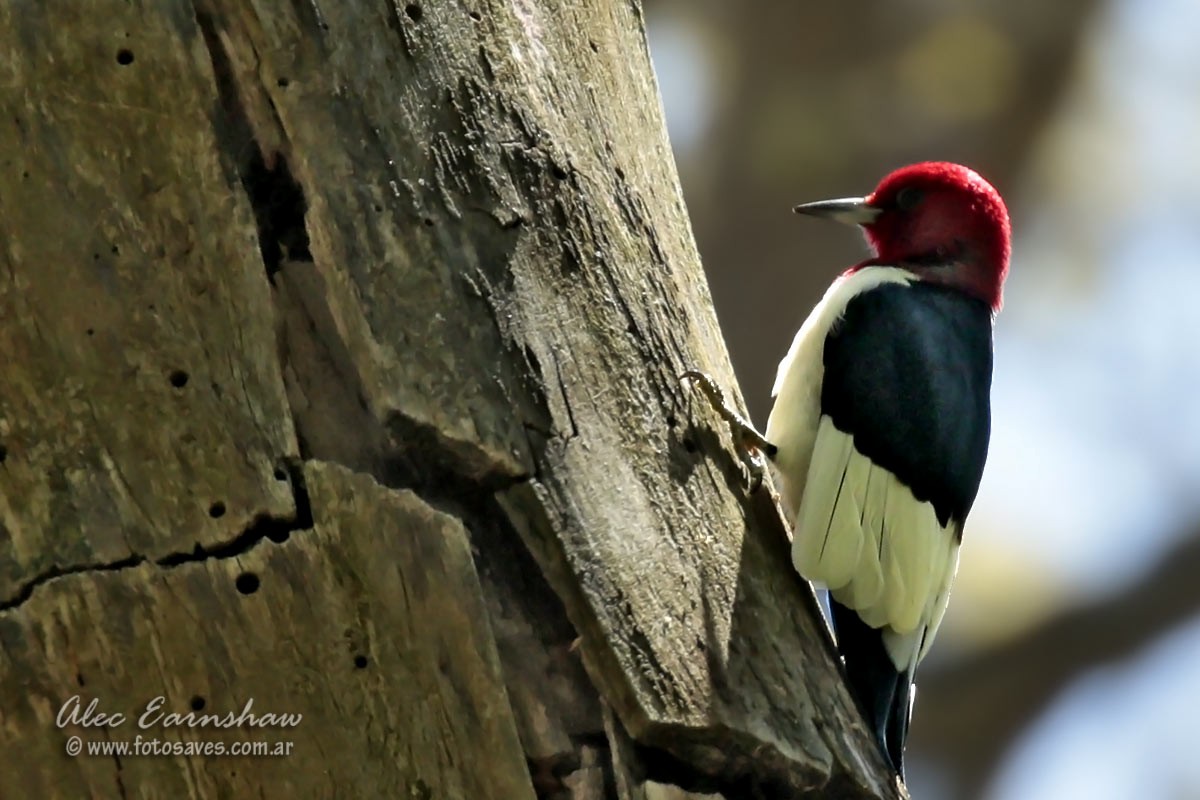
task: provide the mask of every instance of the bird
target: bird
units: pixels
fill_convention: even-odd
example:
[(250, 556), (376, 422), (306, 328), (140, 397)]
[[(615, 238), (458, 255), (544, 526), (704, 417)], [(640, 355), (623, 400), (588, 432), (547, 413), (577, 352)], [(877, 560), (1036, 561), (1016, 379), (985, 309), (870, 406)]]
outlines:
[(800, 575), (828, 592), (828, 614), (849, 687), (885, 757), (903, 779), (904, 751), (915, 695), (914, 672), (930, 648), (947, 607), (966, 521), (981, 483), (990, 440), (994, 322), (1001, 309), (1011, 250), (1011, 227), (1006, 205), (997, 190), (974, 170), (956, 163), (923, 161), (886, 174), (870, 195), (801, 204), (794, 212), (861, 227), (873, 255), (839, 275), (802, 324), (778, 369), (769, 420), (763, 434), (728, 406), (710, 376), (689, 370), (732, 428), (755, 485), (768, 464), (792, 530), (792, 562)]

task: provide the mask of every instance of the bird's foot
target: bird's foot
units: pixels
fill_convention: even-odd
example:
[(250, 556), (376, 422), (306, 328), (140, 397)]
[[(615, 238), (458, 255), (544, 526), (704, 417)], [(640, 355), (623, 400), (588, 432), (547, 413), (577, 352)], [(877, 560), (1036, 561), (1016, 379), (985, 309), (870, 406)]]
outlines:
[(747, 473), (747, 481), (750, 493), (754, 493), (761, 487), (768, 459), (774, 457), (777, 451), (776, 446), (770, 443), (752, 424), (729, 405), (722, 390), (708, 374), (694, 370), (688, 370), (680, 375), (680, 381), (691, 381), (700, 388), (711, 406), (728, 424), (734, 441), (737, 453)]

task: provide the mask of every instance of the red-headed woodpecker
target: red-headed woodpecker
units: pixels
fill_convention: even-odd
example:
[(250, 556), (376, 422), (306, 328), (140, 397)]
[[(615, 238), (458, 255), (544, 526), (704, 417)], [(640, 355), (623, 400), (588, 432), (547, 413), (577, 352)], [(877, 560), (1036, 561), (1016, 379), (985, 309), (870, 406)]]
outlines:
[[(773, 393), (775, 401), (764, 436), (726, 407), (722, 409), (742, 444), (769, 457), (793, 530), (793, 562), (801, 576), (829, 589), (832, 622), (849, 683), (884, 753), (902, 776), (915, 667), (927, 652), (945, 612), (965, 522), (980, 484), (989, 442), (993, 319), (1000, 306), (1011, 249), (1008, 211), (996, 190), (973, 170), (951, 163), (920, 163), (890, 173), (869, 196), (797, 205), (795, 212), (862, 226), (876, 256), (848, 269), (833, 284), (802, 325), (780, 366)], [(706, 377), (697, 376), (714, 403), (720, 394)]]

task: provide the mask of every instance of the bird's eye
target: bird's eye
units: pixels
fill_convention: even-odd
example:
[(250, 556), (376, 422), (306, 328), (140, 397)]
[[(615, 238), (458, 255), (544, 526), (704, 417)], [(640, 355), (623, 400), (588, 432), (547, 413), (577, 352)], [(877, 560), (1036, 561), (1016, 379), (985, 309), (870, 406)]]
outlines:
[(907, 187), (902, 189), (897, 193), (895, 201), (898, 208), (904, 211), (911, 211), (920, 203), (923, 198), (923, 191), (914, 187)]

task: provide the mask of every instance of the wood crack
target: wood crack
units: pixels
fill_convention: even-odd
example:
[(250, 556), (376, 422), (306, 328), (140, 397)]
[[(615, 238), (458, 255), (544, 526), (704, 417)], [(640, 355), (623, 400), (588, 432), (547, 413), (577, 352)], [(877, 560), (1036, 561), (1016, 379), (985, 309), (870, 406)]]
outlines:
[(89, 563), (65, 566), (53, 565), (47, 570), (22, 583), (12, 597), (0, 603), (0, 612), (11, 610), (21, 605), (29, 599), (37, 588), (59, 578), (79, 574), (95, 572), (114, 572), (136, 567), (146, 562), (146, 558), (138, 553), (110, 562)]
[(247, 552), (265, 540), (280, 544), (286, 542), (292, 532), (312, 529), (313, 519), (302, 471), (297, 464), (288, 464), (296, 511), (289, 518), (260, 513), (241, 533), (226, 541), (206, 546), (197, 543), (192, 551), (175, 552), (153, 559), (137, 552), (124, 558), (111, 561), (63, 566), (54, 565), (21, 584), (10, 598), (0, 603), (0, 613), (17, 608), (29, 600), (38, 588), (60, 578), (89, 573), (118, 572), (136, 568), (150, 562), (167, 570), (183, 564), (216, 559), (234, 558)]
[[(221, 112), (216, 124), (216, 134), (222, 150), (231, 161), (251, 205), (255, 220), (261, 254), (268, 278), (272, 281), (285, 262), (312, 262), (312, 257), (306, 224), (307, 202), (304, 192), (292, 173), (286, 157), (281, 151), (286, 135), (274, 105), (261, 86), (244, 86), (239, 83), (241, 76), (212, 14), (197, 8), (196, 20), (211, 61)], [(259, 108), (251, 108), (250, 103), (256, 100)]]

